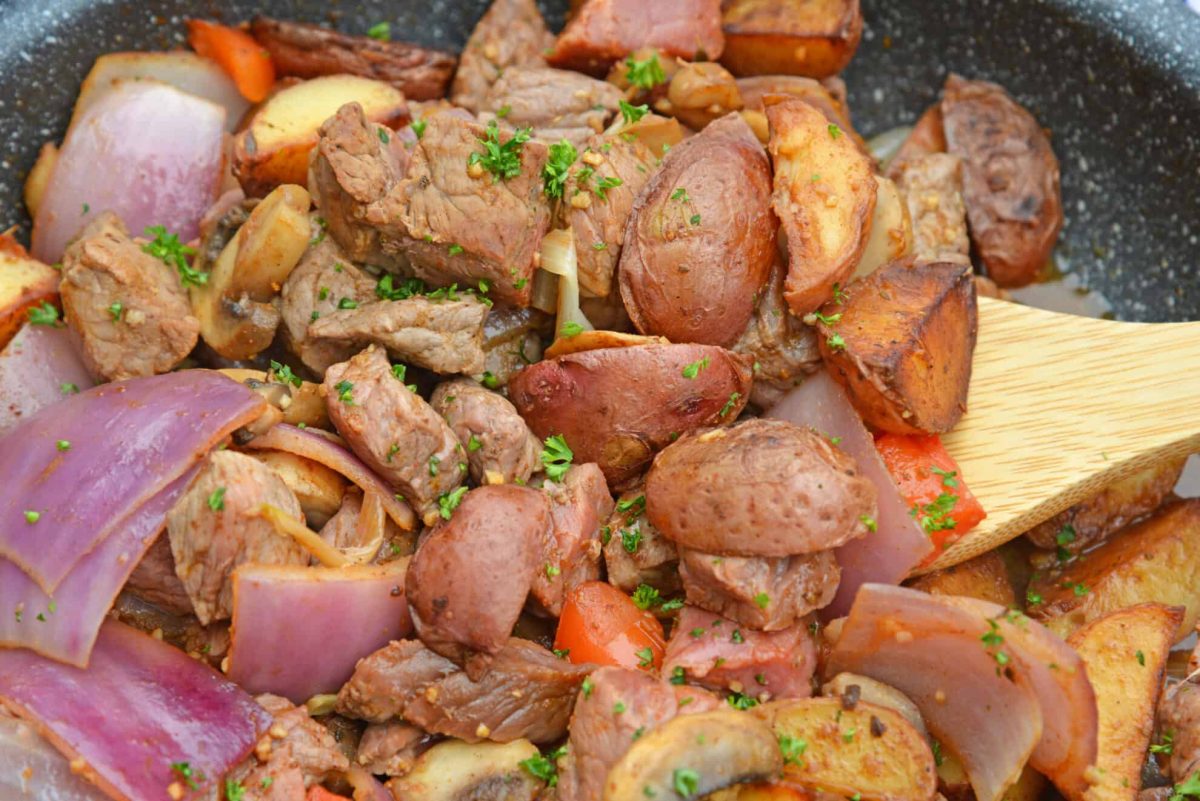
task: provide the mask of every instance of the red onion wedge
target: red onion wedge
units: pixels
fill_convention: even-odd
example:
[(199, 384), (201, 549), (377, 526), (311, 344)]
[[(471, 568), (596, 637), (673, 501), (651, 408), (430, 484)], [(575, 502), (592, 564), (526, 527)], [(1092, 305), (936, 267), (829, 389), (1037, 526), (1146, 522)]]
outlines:
[(410, 506), (398, 498), (389, 487), (347, 448), (334, 439), (332, 435), (285, 424), (274, 425), (267, 433), (256, 437), (244, 446), (248, 449), (279, 450), (310, 459), (338, 472), (366, 493), (378, 494), (388, 516), (405, 531), (413, 530), (415, 516)]
[(93, 379), (84, 366), (66, 328), (26, 324), (0, 353), (0, 435), (42, 408), (80, 391), (93, 387)]
[(0, 798), (33, 801), (106, 801), (106, 796), (95, 787), (72, 772), (69, 761), (51, 746), (25, 721), (0, 715)]
[(186, 490), (199, 467), (194, 467), (121, 522), (114, 534), (84, 556), (50, 596), (14, 563), (0, 559), (0, 646), (28, 648), (47, 657), (80, 667), (86, 667), (98, 632), (115, 598), (164, 525), (165, 516)]
[(41, 733), (68, 758), (82, 760), (82, 773), (116, 801), (143, 801), (166, 798), (169, 784), (184, 781), (182, 764), (200, 790), (211, 786), (248, 754), (273, 718), (244, 691), (208, 667), (172, 646), (111, 620), (102, 627), (88, 669), (84, 670), (49, 660), (23, 649), (0, 650), (0, 699), (19, 716), (35, 724)]
[(406, 561), (387, 564), (333, 568), (266, 565), (242, 565), (233, 575), (233, 613), (228, 677), (250, 692), (281, 695), (300, 705), (315, 694), (337, 692), (353, 673), (357, 660), (410, 633), (412, 625), (404, 592)]
[(5, 491), (0, 500), (0, 556), (14, 562), (51, 594), (82, 557), (102, 542), (131, 513), (178, 478), (235, 429), (257, 418), (267, 406), (262, 397), (217, 371), (189, 370), (99, 386), (46, 408), (0, 438), (0, 485)]
[(818, 614), (826, 620), (847, 614), (861, 585), (868, 582), (898, 584), (933, 551), (933, 544), (912, 516), (895, 483), (875, 448), (874, 441), (844, 392), (823, 370), (808, 378), (768, 412), (765, 416), (811, 427), (830, 438), (840, 438), (836, 445), (853, 458), (865, 477), (874, 484), (878, 494), (876, 523), (877, 529), (836, 549), (837, 562), (843, 571), (835, 600)]
[(857, 672), (891, 685), (913, 699), (933, 735), (964, 764), (978, 801), (995, 801), (1017, 780), (1027, 760), (1066, 790), (1071, 798), (1078, 798), (1076, 780), (1095, 759), (1097, 714), (1094, 695), (1078, 654), (1042, 626), (1017, 612), (977, 600), (929, 595), (912, 589), (876, 584), (862, 585), (829, 658), (828, 670)]
[(34, 220), (31, 251), (36, 258), (48, 264), (59, 262), (68, 242), (97, 215), (108, 210), (117, 214), (136, 235), (149, 226), (162, 225), (187, 242), (198, 235), (198, 221), (215, 198), (222, 177), (225, 109), (211, 102), (162, 83), (125, 81), (108, 90), (75, 119), (65, 139)]

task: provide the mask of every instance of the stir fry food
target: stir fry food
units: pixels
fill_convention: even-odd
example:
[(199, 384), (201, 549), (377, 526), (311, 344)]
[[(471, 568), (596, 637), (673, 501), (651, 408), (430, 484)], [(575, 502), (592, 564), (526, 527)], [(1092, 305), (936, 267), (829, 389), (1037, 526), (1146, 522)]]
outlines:
[(0, 798), (83, 801), (683, 801), (1032, 801), (1050, 791), (1070, 801), (1200, 797), (1200, 695), (1168, 662), (1200, 616), (1200, 504), (1171, 495), (1182, 464), (1153, 465), (996, 550), (949, 569), (917, 575), (987, 516), (941, 439), (966, 413), (980, 294), (996, 297), (1041, 275), (1062, 223), (1058, 165), (1046, 130), (998, 84), (954, 74), (908, 134), (867, 143), (854, 128), (840, 73), (863, 31), (858, 0), (586, 0), (554, 36), (531, 0), (495, 0), (458, 55), (406, 43), (385, 21), (359, 34), (264, 17), (239, 26), (189, 19), (186, 51), (109, 53), (94, 63), (63, 141), (46, 143), (24, 189), (33, 227), (28, 251), (10, 231), (0, 243)]

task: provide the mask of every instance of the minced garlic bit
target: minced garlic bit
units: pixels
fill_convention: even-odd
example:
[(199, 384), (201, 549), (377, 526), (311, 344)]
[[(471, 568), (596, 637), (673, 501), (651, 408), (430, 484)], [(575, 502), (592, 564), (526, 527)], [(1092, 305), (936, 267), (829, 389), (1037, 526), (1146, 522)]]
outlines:
[(268, 729), (268, 734), (275, 739), (282, 739), (287, 736), (287, 730), (280, 723), (275, 723)]
[(480, 723), (477, 727), (475, 731), (476, 736), (480, 738), (486, 738), (490, 735), (491, 731), (489, 727), (485, 723)]
[(167, 788), (167, 793), (173, 801), (182, 801), (186, 793), (186, 792), (182, 784), (178, 782), (171, 782)]

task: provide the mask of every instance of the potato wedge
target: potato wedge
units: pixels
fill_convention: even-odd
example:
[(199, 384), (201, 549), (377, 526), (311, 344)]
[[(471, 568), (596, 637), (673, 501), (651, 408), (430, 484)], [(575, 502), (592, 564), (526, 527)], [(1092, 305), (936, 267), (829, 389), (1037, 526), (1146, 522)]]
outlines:
[(60, 280), (59, 272), (29, 256), (21, 245), (7, 233), (0, 236), (0, 349), (6, 346), (28, 319), (28, 309), (49, 302), (57, 306), (58, 289)]
[(723, 5), (723, 27), (726, 45), (720, 62), (736, 75), (791, 74), (820, 78), (837, 74), (848, 64), (857, 49), (862, 33), (863, 21), (859, 0), (724, 0)]
[(334, 515), (341, 506), (347, 484), (341, 475), (329, 468), (306, 458), (280, 451), (254, 451), (251, 455), (266, 464), (278, 473), (300, 502), (301, 508), (310, 526), (319, 529)]
[(809, 788), (870, 801), (929, 801), (938, 789), (934, 757), (926, 738), (900, 714), (890, 709), (861, 701), (852, 705), (835, 698), (813, 698), (769, 703), (753, 711), (769, 721), (785, 755), (784, 779)]
[(538, 438), (562, 434), (575, 454), (575, 463), (596, 462), (603, 470), (611, 488), (618, 490), (642, 472), (656, 453), (678, 437), (696, 429), (735, 421), (747, 402), (752, 378), (748, 360), (713, 345), (654, 344), (578, 352), (530, 365), (509, 381), (509, 397)]
[(963, 193), (972, 241), (990, 276), (1001, 287), (1023, 286), (1037, 279), (1050, 255), (1063, 224), (1059, 165), (1047, 136), (1035, 118), (1009, 96), (1001, 86), (983, 81), (968, 81), (952, 74), (946, 82), (941, 105), (947, 151), (963, 160)]
[(786, 236), (789, 266), (784, 295), (793, 313), (801, 316), (814, 310), (831, 297), (834, 284), (845, 284), (860, 261), (867, 242), (877, 194), (872, 161), (857, 148), (852, 139), (814, 107), (794, 97), (767, 96), (765, 108), (771, 131), (769, 149), (775, 166), (773, 206)]
[(1027, 593), (1028, 613), (1064, 638), (1083, 625), (1114, 611), (1138, 604), (1152, 602), (1181, 606), (1185, 610), (1172, 640), (1177, 643), (1190, 633), (1200, 615), (1200, 595), (1195, 591), (1200, 585), (1200, 499), (1188, 499), (1169, 504), (1151, 517), (1121, 532), (1103, 545), (1059, 570), (1041, 576), (1032, 581)]
[(544, 358), (555, 358), (562, 355), (606, 348), (616, 348), (650, 344), (669, 344), (667, 338), (601, 330), (594, 330), (567, 337), (559, 336), (544, 352)]
[(37, 158), (26, 178), (23, 188), (23, 199), (29, 214), (30, 218), (35, 218), (43, 195), (57, 161), (58, 153), (58, 147), (52, 142), (46, 142), (41, 147)]
[(763, 780), (777, 773), (782, 765), (781, 751), (771, 731), (759, 717), (730, 710), (677, 716), (636, 740), (626, 753), (610, 770), (606, 779), (603, 801), (628, 801), (641, 798), (653, 798), (659, 801), (680, 801), (705, 795), (732, 785)]
[(909, 258), (886, 266), (847, 287), (843, 303), (832, 302), (823, 307), (818, 340), (822, 356), (833, 377), (844, 387), (864, 420), (877, 429), (901, 434), (940, 433), (952, 429), (965, 411), (978, 323), (975, 289), (968, 267), (954, 263), (917, 263)]
[(766, 122), (764, 100), (769, 95), (788, 95), (800, 98), (821, 111), (829, 122), (837, 125), (852, 137), (863, 152), (868, 153), (868, 147), (853, 127), (845, 102), (820, 81), (799, 76), (781, 75), (766, 75), (737, 78), (737, 86), (744, 103), (743, 114), (764, 144), (769, 143), (769, 127)]
[(822, 687), (821, 694), (826, 697), (835, 698), (855, 698), (878, 706), (882, 706), (900, 714), (916, 729), (923, 735), (927, 733), (921, 713), (912, 700), (891, 686), (862, 675), (841, 671)]
[(1072, 634), (1067, 641), (1083, 658), (1087, 675), (1094, 689), (1099, 712), (1098, 755), (1090, 787), (1081, 796), (1087, 801), (1135, 801), (1141, 784), (1141, 770), (1154, 728), (1156, 709), (1167, 657), (1183, 615), (1183, 608), (1148, 603), (1117, 610), (1092, 621)]
[(699, 130), (718, 118), (743, 107), (743, 102), (734, 77), (724, 68), (718, 64), (710, 62), (684, 63), (669, 84), (667, 97), (673, 115), (691, 128)]
[(972, 801), (975, 797), (968, 774), (960, 760), (953, 754), (940, 751), (936, 760), (936, 769), (938, 777), (938, 790), (949, 801)]
[(807, 790), (778, 783), (756, 783), (754, 784), (741, 784), (713, 793), (706, 797), (703, 801), (811, 801), (812, 796)]
[(912, 224), (907, 204), (893, 181), (881, 176), (875, 176), (877, 186), (876, 202), (869, 231), (869, 237), (853, 277), (859, 278), (869, 274), (888, 263), (902, 258), (912, 250), (913, 238)]
[(304, 380), (299, 387), (276, 380), (268, 380), (268, 374), (260, 370), (240, 368), (224, 368), (219, 371), (240, 382), (263, 395), (267, 400), (282, 411), (281, 421), (293, 425), (312, 428), (331, 429), (324, 398), (320, 393), (320, 384)]
[(202, 339), (216, 352), (227, 359), (250, 359), (270, 345), (280, 321), (279, 311), (271, 302), (308, 247), (313, 236), (308, 214), (311, 198), (302, 186), (287, 184), (277, 188), (254, 208), (246, 222), (222, 251), (203, 285), (190, 288), (193, 311), (200, 322)]
[(333, 75), (293, 84), (273, 94), (251, 116), (245, 129), (235, 138), (233, 152), (233, 172), (248, 197), (262, 197), (281, 184), (306, 184), (310, 151), (317, 144), (319, 127), (342, 106), (350, 102), (360, 102), (368, 120), (396, 129), (409, 121), (409, 111), (403, 94), (388, 83), (350, 75)]
[(538, 749), (528, 740), (520, 739), (507, 743), (485, 742), (470, 744), (457, 740), (446, 740), (433, 746), (418, 757), (412, 770), (403, 777), (391, 780), (388, 785), (395, 797), (425, 801), (463, 801), (470, 798), (532, 798), (543, 783), (521, 767), (519, 763), (539, 755)]
[(1016, 595), (1004, 559), (995, 551), (991, 551), (952, 567), (924, 574), (907, 585), (934, 595), (964, 596), (992, 602), (1008, 607), (1016, 605)]
[(1061, 547), (1072, 553), (1077, 553), (1102, 540), (1139, 517), (1156, 509), (1172, 491), (1186, 463), (1186, 459), (1173, 459), (1160, 462), (1128, 476), (1105, 488), (1095, 495), (1053, 517), (1026, 533), (1026, 537), (1041, 548), (1054, 549)]

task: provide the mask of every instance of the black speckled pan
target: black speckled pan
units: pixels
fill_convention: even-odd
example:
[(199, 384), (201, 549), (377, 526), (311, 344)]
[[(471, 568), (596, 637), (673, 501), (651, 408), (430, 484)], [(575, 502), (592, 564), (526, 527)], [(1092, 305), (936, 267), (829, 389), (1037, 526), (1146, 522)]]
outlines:
[[(1049, 128), (1063, 169), (1066, 220), (1059, 261), (1110, 299), (1119, 318), (1159, 321), (1200, 318), (1200, 16), (1187, 9), (1186, 0), (863, 0), (867, 27), (857, 57), (846, 75), (857, 128), (867, 136), (910, 121), (934, 98), (948, 70), (1001, 82)], [(213, 16), (236, 22), (259, 13), (330, 23), (347, 31), (364, 31), (376, 21), (391, 20), (394, 37), (458, 49), (488, 0), (296, 0), (287, 3), (264, 0), (0, 0), (0, 227), (26, 223), (19, 189), (42, 141), (61, 137), (80, 82), (96, 55), (113, 50), (168, 48), (182, 43), (182, 16)], [(552, 24), (559, 25), (565, 1), (545, 3)]]

